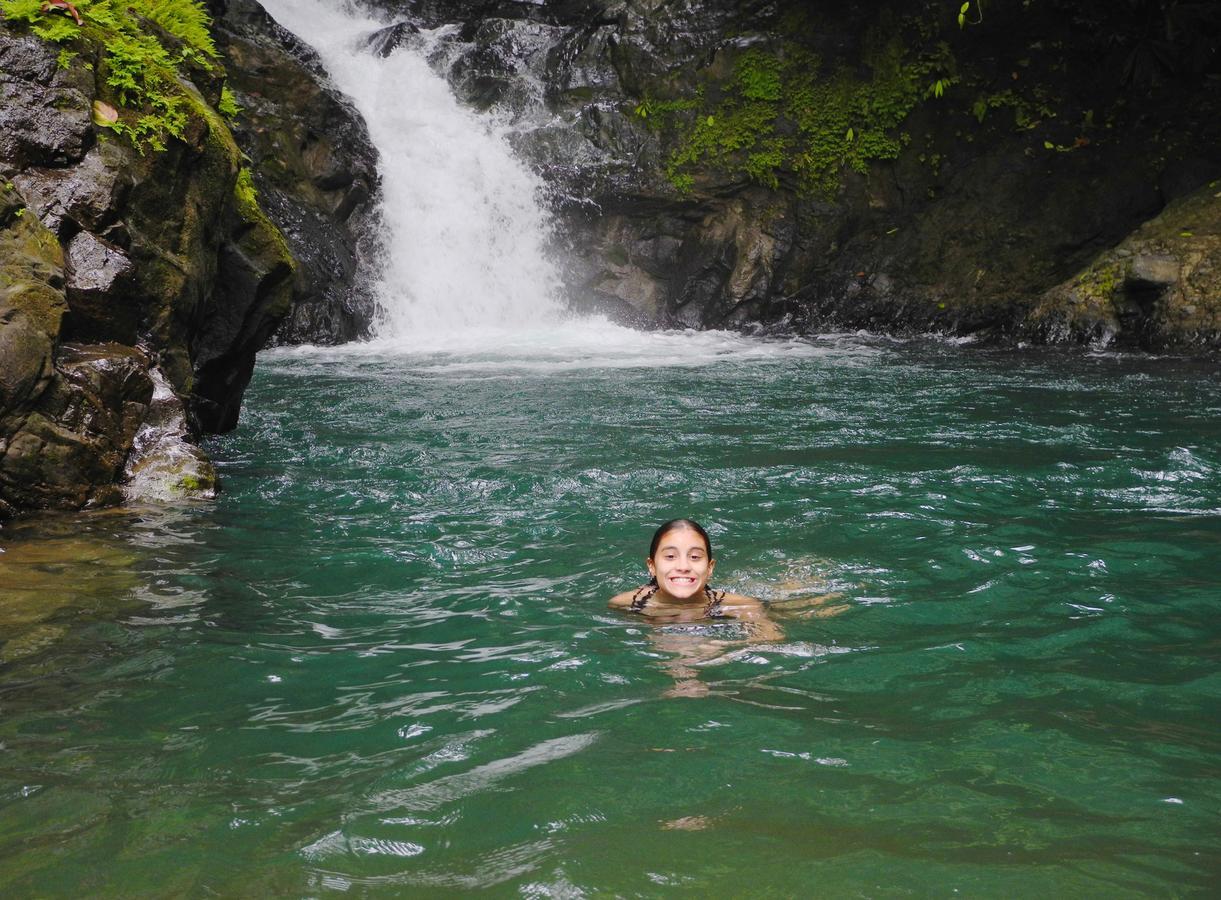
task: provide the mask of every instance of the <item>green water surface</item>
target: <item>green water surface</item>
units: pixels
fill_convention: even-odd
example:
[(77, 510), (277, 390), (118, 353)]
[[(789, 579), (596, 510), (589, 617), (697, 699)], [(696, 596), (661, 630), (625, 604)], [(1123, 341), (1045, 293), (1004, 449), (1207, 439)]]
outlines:
[[(1221, 888), (1221, 673), (1221, 393), (1212, 366), (1107, 355), (1075, 357), (839, 338), (800, 344), (703, 343), (676, 365), (562, 354), (527, 362), (504, 355), (283, 352), (262, 357), (238, 431), (210, 443), (226, 488), (215, 503), (29, 518), (0, 530), (0, 894), (7, 896), (448, 896), (483, 890), (502, 896), (1130, 897), (1215, 895)], [(698, 668), (707, 696), (672, 698), (671, 652), (642, 621), (605, 611), (606, 597), (639, 583), (652, 526), (676, 514), (697, 517), (713, 532), (720, 585), (771, 601), (783, 641), (732, 647)], [(831, 592), (847, 610), (828, 618), (804, 601)]]

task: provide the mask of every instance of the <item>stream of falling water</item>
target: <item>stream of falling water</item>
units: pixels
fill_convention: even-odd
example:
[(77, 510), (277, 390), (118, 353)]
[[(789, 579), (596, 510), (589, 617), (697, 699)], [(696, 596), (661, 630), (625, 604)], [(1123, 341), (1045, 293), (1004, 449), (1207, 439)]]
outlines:
[(316, 49), (337, 87), (350, 97), (365, 120), (380, 157), (385, 252), (378, 290), (381, 313), (377, 334), (380, 343), (412, 348), (447, 341), (553, 324), (559, 315), (557, 268), (546, 255), (551, 223), (539, 200), (543, 182), (511, 152), (506, 136), (508, 126), (491, 115), (481, 115), (459, 105), (444, 77), (429, 66), (429, 52), (446, 29), (421, 33), (383, 58), (365, 47), (369, 36), (387, 24), (318, 0), (269, 0), (264, 5), (278, 21)]

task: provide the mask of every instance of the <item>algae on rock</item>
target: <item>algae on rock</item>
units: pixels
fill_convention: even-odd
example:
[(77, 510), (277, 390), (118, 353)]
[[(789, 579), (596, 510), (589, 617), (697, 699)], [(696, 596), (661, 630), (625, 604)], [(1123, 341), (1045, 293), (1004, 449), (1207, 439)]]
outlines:
[[(68, 56), (10, 14), (0, 25), (0, 88), (4, 93), (0, 138), (0, 274), (6, 312), (0, 320), (0, 353), (6, 354), (0, 386), (0, 516), (31, 507), (77, 507), (118, 501), (126, 460), (154, 411), (154, 381), (162, 375), (183, 406), (188, 437), (232, 427), (258, 351), (288, 309), (294, 263), (277, 228), (240, 194), (241, 153), (217, 108), (224, 78), (198, 28), (202, 19), (157, 19), (156, 12), (190, 7), (203, 15), (197, 3), (133, 4), (150, 16), (136, 20), (126, 4), (97, 0), (80, 4), (83, 26), (52, 9), (33, 19), (59, 23), (49, 35), (73, 50)], [(93, 115), (96, 103), (117, 109), (117, 119)], [(187, 481), (208, 491), (207, 478), (193, 475)]]

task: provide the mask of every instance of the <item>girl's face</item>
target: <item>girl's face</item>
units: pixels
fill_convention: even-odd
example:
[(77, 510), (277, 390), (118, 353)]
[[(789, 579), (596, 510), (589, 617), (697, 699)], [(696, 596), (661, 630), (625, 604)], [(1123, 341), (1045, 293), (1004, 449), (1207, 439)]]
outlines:
[(664, 534), (653, 557), (646, 560), (650, 574), (656, 578), (660, 589), (675, 599), (686, 599), (702, 593), (712, 575), (715, 563), (709, 556), (704, 540), (697, 532), (688, 528), (675, 528)]

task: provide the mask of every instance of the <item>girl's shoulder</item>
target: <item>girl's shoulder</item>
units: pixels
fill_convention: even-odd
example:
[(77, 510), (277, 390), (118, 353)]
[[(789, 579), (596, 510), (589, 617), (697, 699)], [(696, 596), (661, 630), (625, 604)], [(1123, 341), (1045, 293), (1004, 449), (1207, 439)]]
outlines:
[(756, 598), (729, 592), (716, 591), (716, 596), (718, 605), (724, 613), (734, 615), (752, 615), (762, 613), (764, 609), (763, 602)]
[(646, 589), (649, 585), (645, 585), (641, 587), (620, 593), (612, 597), (607, 605), (611, 608), (629, 608), (637, 597), (640, 596), (642, 591)]

